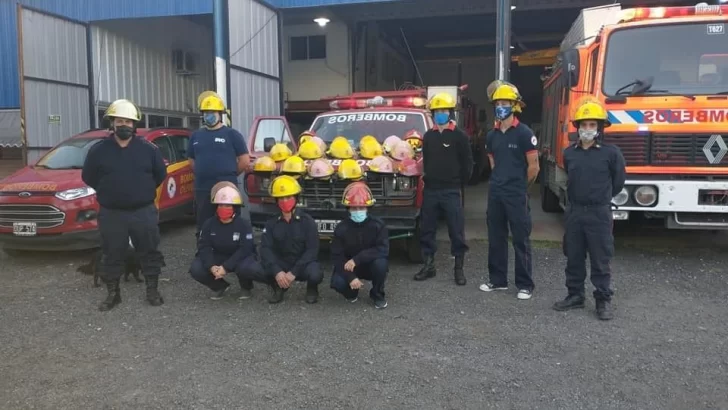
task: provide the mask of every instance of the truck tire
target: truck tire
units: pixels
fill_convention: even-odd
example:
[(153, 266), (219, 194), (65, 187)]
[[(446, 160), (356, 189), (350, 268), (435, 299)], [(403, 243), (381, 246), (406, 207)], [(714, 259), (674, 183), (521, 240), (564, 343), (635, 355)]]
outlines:
[(421, 264), (424, 260), (422, 256), (420, 244), (420, 237), (419, 220), (418, 218), (415, 231), (413, 236), (406, 239), (406, 247), (407, 257), (410, 263), (417, 264)]
[(561, 212), (560, 199), (548, 186), (548, 171), (549, 165), (545, 164), (540, 173), (540, 183), (541, 205), (543, 211), (549, 213), (554, 213)]

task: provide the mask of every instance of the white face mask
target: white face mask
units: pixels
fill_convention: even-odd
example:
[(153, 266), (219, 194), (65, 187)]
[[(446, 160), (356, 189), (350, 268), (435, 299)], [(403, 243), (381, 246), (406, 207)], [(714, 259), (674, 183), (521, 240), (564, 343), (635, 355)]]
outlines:
[(589, 130), (579, 129), (578, 131), (580, 139), (587, 141), (591, 141), (595, 139), (598, 134), (598, 130)]

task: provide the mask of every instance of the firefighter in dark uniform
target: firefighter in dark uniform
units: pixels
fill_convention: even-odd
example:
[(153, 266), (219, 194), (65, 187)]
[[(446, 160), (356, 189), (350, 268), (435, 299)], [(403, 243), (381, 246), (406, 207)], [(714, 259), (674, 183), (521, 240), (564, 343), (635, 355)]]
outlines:
[(495, 89), (491, 97), (495, 107), (496, 127), (486, 135), (487, 150), (492, 169), (489, 185), (487, 216), (489, 251), (488, 260), (489, 282), (480, 286), (480, 290), (486, 292), (508, 289), (508, 238), (510, 229), (515, 256), (515, 283), (518, 290), (517, 297), (521, 300), (531, 299), (533, 288), (530, 237), (532, 226), (527, 188), (537, 177), (539, 170), (537, 140), (532, 130), (515, 117), (513, 113), (519, 113), (525, 105), (516, 87), (507, 83), (503, 83)]
[(229, 273), (234, 272), (238, 278), (241, 288), (240, 300), (251, 298), (252, 284), (254, 280), (267, 283), (257, 256), (252, 227), (249, 221), (240, 217), (239, 212), (242, 200), (239, 190), (229, 182), (223, 181), (213, 187), (212, 203), (216, 206), (216, 216), (209, 219), (204, 223), (199, 236), (197, 257), (193, 261), (189, 271), (195, 280), (211, 289), (214, 293), (211, 299), (217, 300), (222, 298), (231, 285), (223, 278)]
[(278, 303), (282, 301), (285, 293), (295, 281), (307, 281), (306, 303), (317, 303), (318, 297), (318, 287), (324, 278), (318, 261), (319, 245), (318, 228), (316, 222), (308, 215), (296, 208), (298, 196), (302, 188), (293, 176), (283, 175), (274, 179), (269, 188), (270, 194), (276, 200), (281, 213), (267, 222), (262, 234), (260, 254), (264, 272), (272, 289), (272, 294), (269, 303)]
[(199, 105), (204, 127), (194, 132), (189, 140), (188, 154), (194, 173), (197, 230), (195, 235), (199, 235), (203, 223), (215, 215), (215, 208), (210, 202), (210, 191), (215, 184), (222, 181), (227, 181), (237, 185), (239, 175), (248, 169), (250, 164), (248, 148), (242, 134), (236, 130), (223, 124), (223, 115), (226, 109), (222, 100), (216, 93), (208, 91), (202, 94)]
[(373, 283), (369, 295), (377, 309), (382, 309), (388, 306), (385, 296), (384, 287), (388, 271), (389, 243), (388, 231), (383, 221), (367, 215), (367, 208), (374, 204), (374, 198), (372, 192), (364, 182), (354, 182), (345, 189), (342, 199), (342, 204), (348, 208), (350, 218), (342, 220), (336, 227), (331, 245), (331, 257), (333, 265), (333, 272), (331, 280), (331, 287), (352, 303), (358, 301), (358, 294), (363, 285), (362, 280), (369, 280)]
[(420, 242), (425, 264), (413, 279), (417, 281), (422, 281), (436, 276), (435, 259), (437, 226), (440, 212), (444, 213), (447, 224), (451, 245), (450, 254), (455, 257), (454, 270), (454, 278), (457, 285), (466, 285), (466, 280), (463, 269), (465, 253), (469, 250), (465, 240), (464, 227), (464, 214), (462, 200), (462, 187), (470, 178), (473, 166), (473, 160), (468, 136), (458, 129), (454, 120), (454, 112), (457, 104), (453, 96), (447, 93), (440, 93), (432, 97), (429, 104), (436, 126), (426, 132), (423, 138), (422, 152), (424, 188), (420, 220)]
[(569, 202), (565, 213), (566, 225), (564, 239), (564, 253), (567, 258), (567, 263), (565, 271), (568, 294), (565, 299), (554, 304), (553, 309), (561, 311), (584, 307), (585, 300), (586, 258), (588, 253), (591, 266), (591, 281), (595, 289), (594, 294), (597, 317), (602, 320), (613, 319), (610, 259), (614, 256), (614, 245), (611, 199), (622, 191), (626, 179), (625, 162), (623, 155), (618, 147), (600, 142), (599, 137), (610, 124), (606, 110), (598, 102), (588, 101), (579, 105), (574, 115), (573, 125), (578, 129), (579, 140), (564, 151), (564, 168), (568, 174), (567, 191)]
[(162, 306), (163, 300), (158, 291), (158, 278), (164, 265), (164, 258), (159, 250), (160, 236), (158, 225), (158, 210), (155, 203), (157, 189), (167, 176), (166, 167), (158, 147), (135, 135), (135, 128), (142, 115), (138, 107), (128, 100), (117, 100), (109, 106), (104, 116), (110, 120), (113, 133), (90, 150), (86, 158), (82, 173), (82, 180), (95, 191), (100, 207), (98, 222), (102, 244), (103, 260), (101, 273), (109, 294), (98, 308), (106, 312), (121, 302), (119, 280), (125, 269), (125, 260), (130, 237), (146, 280), (146, 298), (152, 306)]

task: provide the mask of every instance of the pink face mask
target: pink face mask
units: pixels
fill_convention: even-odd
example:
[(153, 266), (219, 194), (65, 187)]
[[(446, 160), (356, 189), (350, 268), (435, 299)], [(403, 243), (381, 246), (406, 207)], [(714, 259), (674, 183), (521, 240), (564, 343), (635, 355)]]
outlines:
[(292, 212), (292, 211), (296, 205), (296, 199), (292, 197), (290, 198), (283, 199), (278, 201), (278, 205), (279, 209), (283, 212), (288, 213)]

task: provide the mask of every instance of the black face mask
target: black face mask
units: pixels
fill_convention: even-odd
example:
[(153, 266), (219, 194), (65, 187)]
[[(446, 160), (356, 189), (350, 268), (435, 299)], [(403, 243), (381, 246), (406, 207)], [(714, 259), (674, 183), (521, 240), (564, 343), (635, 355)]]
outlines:
[(118, 138), (122, 140), (126, 140), (130, 139), (133, 135), (135, 130), (131, 127), (125, 126), (117, 126), (119, 127), (115, 127), (114, 133)]

